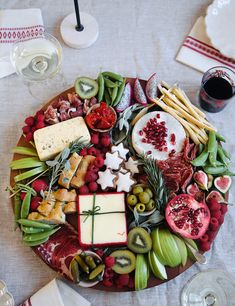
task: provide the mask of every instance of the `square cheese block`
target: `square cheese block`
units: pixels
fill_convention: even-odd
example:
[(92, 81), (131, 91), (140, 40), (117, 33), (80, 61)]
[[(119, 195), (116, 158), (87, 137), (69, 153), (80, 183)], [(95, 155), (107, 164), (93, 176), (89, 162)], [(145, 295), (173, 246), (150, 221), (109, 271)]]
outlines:
[[(124, 193), (119, 193), (110, 193), (79, 195), (78, 200), (78, 231), (79, 239), (81, 246), (96, 246), (121, 245), (127, 245), (127, 228), (125, 208), (125, 197)], [(97, 210), (96, 214), (94, 216), (90, 215), (88, 217), (85, 211), (93, 210), (93, 206), (94, 196), (95, 198), (95, 206)], [(92, 224), (94, 218), (93, 244), (92, 241)]]
[(82, 138), (86, 143), (90, 142), (90, 136), (89, 131), (83, 118), (81, 117), (78, 117), (71, 119), (40, 129), (36, 130), (34, 133), (34, 140), (37, 152), (40, 160), (43, 161), (49, 160), (59, 153), (72, 142), (82, 136)]

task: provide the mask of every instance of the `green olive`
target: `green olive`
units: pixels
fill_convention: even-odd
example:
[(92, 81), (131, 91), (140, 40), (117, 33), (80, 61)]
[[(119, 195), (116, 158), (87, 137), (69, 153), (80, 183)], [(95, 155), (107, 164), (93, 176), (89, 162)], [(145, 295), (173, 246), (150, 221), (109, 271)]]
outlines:
[(133, 206), (137, 204), (137, 197), (134, 195), (128, 195), (127, 200), (128, 205), (132, 205), (130, 206), (134, 205)]
[(149, 211), (150, 211), (155, 208), (155, 203), (153, 199), (149, 199), (151, 200), (144, 206), (146, 206), (146, 210)]
[(133, 188), (132, 192), (135, 196), (136, 195), (140, 193), (143, 192), (143, 188), (141, 186), (137, 186)]
[(149, 188), (145, 188), (144, 192), (147, 192), (149, 195), (151, 199), (153, 197), (153, 193), (151, 189)]
[(146, 192), (142, 192), (138, 194), (140, 202), (144, 204), (146, 204), (150, 201), (150, 197), (148, 193)]
[(145, 205), (142, 203), (138, 203), (136, 206), (136, 208), (137, 212), (141, 213), (145, 211)]

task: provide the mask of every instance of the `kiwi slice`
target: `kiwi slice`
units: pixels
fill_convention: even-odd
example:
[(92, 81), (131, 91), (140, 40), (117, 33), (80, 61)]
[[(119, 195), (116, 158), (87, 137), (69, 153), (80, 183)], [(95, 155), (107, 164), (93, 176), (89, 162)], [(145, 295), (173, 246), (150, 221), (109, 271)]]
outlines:
[(75, 84), (75, 90), (79, 97), (83, 99), (89, 99), (95, 96), (98, 92), (98, 83), (94, 80), (90, 78), (86, 77), (80, 77), (76, 79)]
[(124, 274), (132, 272), (135, 268), (136, 264), (136, 260), (135, 256), (131, 251), (127, 250), (118, 250), (113, 252), (109, 255), (115, 258), (115, 263), (113, 267), (112, 268), (116, 273), (120, 274)]
[(151, 237), (148, 232), (144, 229), (140, 227), (134, 227), (128, 234), (128, 248), (134, 252), (138, 254), (139, 253), (146, 253), (150, 251), (152, 247), (152, 241)]

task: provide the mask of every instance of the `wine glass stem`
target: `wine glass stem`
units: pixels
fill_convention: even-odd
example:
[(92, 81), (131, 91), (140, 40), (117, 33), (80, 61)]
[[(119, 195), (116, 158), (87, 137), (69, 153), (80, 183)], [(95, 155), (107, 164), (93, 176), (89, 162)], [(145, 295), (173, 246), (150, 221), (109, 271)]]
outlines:
[(216, 298), (213, 294), (209, 293), (209, 294), (205, 296), (205, 301), (207, 306), (211, 306), (215, 305), (216, 299)]

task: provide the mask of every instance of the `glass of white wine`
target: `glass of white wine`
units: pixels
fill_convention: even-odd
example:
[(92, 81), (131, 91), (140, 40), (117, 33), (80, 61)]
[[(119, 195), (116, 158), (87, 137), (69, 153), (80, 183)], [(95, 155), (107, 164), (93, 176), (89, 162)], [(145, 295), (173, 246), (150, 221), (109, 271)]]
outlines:
[(42, 35), (28, 40), (20, 39), (14, 43), (11, 53), (11, 61), (15, 68), (17, 73), (22, 79), (25, 84), (27, 84), (30, 93), (37, 99), (46, 99), (63, 89), (64, 81), (61, 71), (62, 55), (62, 47), (56, 38), (44, 31)]
[(210, 269), (200, 272), (195, 275), (187, 282), (182, 291), (181, 296), (181, 305), (184, 306), (235, 306), (235, 279), (226, 271), (218, 269)]

